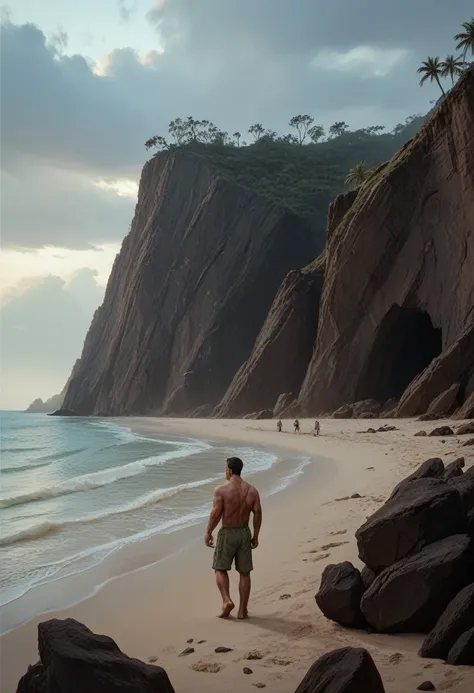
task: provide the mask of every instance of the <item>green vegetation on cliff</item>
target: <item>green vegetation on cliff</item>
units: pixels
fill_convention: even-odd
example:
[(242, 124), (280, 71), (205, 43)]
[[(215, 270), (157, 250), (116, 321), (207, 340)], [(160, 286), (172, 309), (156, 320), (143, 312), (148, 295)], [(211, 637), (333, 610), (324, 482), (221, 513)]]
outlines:
[[(335, 123), (330, 129), (330, 136), (324, 141), (319, 141), (325, 134), (321, 126), (314, 126), (308, 116), (296, 116), (292, 120), (298, 136), (286, 135), (280, 138), (276, 133), (267, 131), (259, 124), (251, 127), (249, 131), (256, 141), (250, 145), (240, 144), (241, 133), (236, 133), (231, 137), (206, 121), (196, 121), (192, 119), (171, 121), (170, 131), (175, 141), (170, 145), (160, 136), (147, 141), (147, 148), (156, 147), (167, 150), (187, 150), (206, 159), (213, 168), (224, 178), (239, 184), (299, 215), (310, 218), (323, 248), (327, 211), (330, 202), (344, 189), (348, 172), (360, 162), (365, 161), (372, 167), (390, 159), (399, 148), (418, 131), (423, 121), (422, 117), (416, 116), (409, 118), (390, 133), (380, 133), (384, 128), (379, 125), (351, 132), (345, 122)], [(307, 139), (314, 140), (306, 144)]]

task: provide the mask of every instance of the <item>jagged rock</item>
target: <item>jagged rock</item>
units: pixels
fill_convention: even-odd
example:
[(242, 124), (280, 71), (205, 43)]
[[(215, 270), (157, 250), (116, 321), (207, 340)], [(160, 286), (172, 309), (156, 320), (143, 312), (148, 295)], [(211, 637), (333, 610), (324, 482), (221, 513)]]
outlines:
[(461, 435), (474, 434), (474, 421), (473, 421), (462, 425), (458, 427), (456, 431), (456, 435)]
[(388, 418), (388, 414), (396, 410), (397, 407), (399, 402), (397, 398), (389, 398), (383, 405), (382, 409), (382, 413), (384, 417)]
[[(360, 188), (356, 199), (327, 242), (325, 284), (320, 309), (318, 336), (314, 353), (298, 399), (309, 413), (316, 415), (327, 409), (336, 410), (345, 403), (373, 397), (379, 401), (401, 397), (397, 415), (414, 416), (426, 412), (431, 402), (455, 382), (465, 383), (474, 369), (474, 330), (472, 326), (472, 306), (474, 302), (474, 275), (472, 271), (474, 200), (472, 144), (474, 137), (474, 70), (470, 70), (457, 84), (417, 135), (384, 167)], [(445, 229), (452, 229), (447, 243)]]
[(416, 479), (431, 478), (443, 478), (445, 467), (441, 458), (429, 458), (422, 463), (414, 472), (396, 485), (390, 497), (393, 498), (400, 489), (406, 486), (406, 484)]
[[(298, 393), (312, 354), (318, 326), (318, 309), (324, 278), (324, 255), (303, 270), (294, 270), (287, 275), (277, 293), (247, 361), (241, 367), (235, 375), (216, 411), (216, 415), (224, 417), (238, 416), (247, 411), (273, 407), (278, 396), (283, 392), (294, 392)], [(295, 398), (294, 396), (286, 405), (281, 407), (277, 415), (281, 416)]]
[(353, 416), (353, 405), (349, 405), (347, 404), (342, 406), (333, 413), (333, 418), (340, 419), (345, 419), (352, 418)]
[(429, 545), (414, 555), (397, 562), (380, 573), (371, 586), (364, 594), (361, 601), (361, 610), (367, 621), (374, 630), (387, 633), (402, 632), (426, 632), (433, 628), (443, 611), (458, 592), (473, 580), (474, 575), (471, 559), (471, 543), (468, 535), (453, 535)]
[(67, 417), (74, 417), (79, 415), (74, 411), (66, 408), (62, 408), (54, 411), (48, 414), (48, 416)]
[(469, 446), (473, 446), (474, 444), (474, 438), (471, 438), (464, 442), (463, 445), (465, 447)]
[(447, 659), (447, 664), (456, 665), (474, 666), (474, 626), (461, 635), (455, 643), (448, 654)]
[(427, 436), (427, 435), (426, 431), (422, 430), (414, 434), (415, 437), (423, 437)]
[(445, 470), (443, 475), (443, 479), (448, 480), (457, 476), (461, 476), (463, 473), (463, 469), (465, 465), (464, 457), (460, 457), (445, 466)]
[(352, 418), (359, 418), (363, 415), (370, 414), (376, 415), (380, 414), (381, 410), (381, 406), (379, 402), (374, 399), (367, 399), (355, 403), (352, 405), (353, 411)]
[(85, 341), (79, 370), (67, 389), (64, 406), (85, 415), (104, 409), (116, 415), (135, 413), (186, 414), (205, 404), (215, 407), (219, 403), (238, 369), (248, 358), (282, 281), (291, 270), (307, 265), (321, 250), (321, 241), (315, 233), (312, 221), (294, 213), (221, 175), (207, 158), (185, 149), (156, 154), (143, 168), (134, 220), (113, 266), (102, 306), (96, 312)]
[(35, 399), (28, 407), (25, 411), (28, 413), (48, 413), (53, 412), (62, 408), (65, 395), (70, 382), (79, 369), (80, 363), (80, 359), (77, 359), (74, 365), (70, 375), (65, 385), (60, 393), (51, 397), (45, 401), (40, 398)]
[(69, 618), (64, 620), (54, 619), (38, 624), (38, 637), (39, 653), (41, 662), (29, 668), (18, 684), (18, 693), (105, 693), (174, 693), (174, 690), (164, 669), (127, 656), (121, 651), (113, 640), (107, 636), (95, 634), (78, 621)]
[(310, 668), (298, 687), (295, 693), (384, 693), (385, 690), (379, 673), (371, 656), (368, 651), (362, 648), (345, 647), (325, 654), (317, 660)]
[(360, 559), (373, 570), (377, 572), (418, 551), (430, 544), (453, 534), (460, 534), (466, 531), (466, 518), (459, 495), (448, 483), (438, 479), (424, 478), (411, 481), (403, 486), (356, 531), (356, 537)]
[(419, 653), (421, 657), (431, 658), (446, 659), (450, 650), (458, 639), (465, 631), (474, 626), (474, 582), (460, 591), (448, 605), (433, 628), (423, 642)]
[(435, 436), (442, 437), (454, 435), (454, 432), (452, 428), (448, 426), (442, 426), (432, 430), (429, 434), (429, 436)]
[(356, 628), (361, 627), (364, 622), (360, 609), (360, 601), (364, 591), (364, 587), (359, 570), (354, 567), (348, 560), (342, 563), (327, 565), (323, 571), (319, 590), (315, 597), (316, 602), (325, 617), (347, 627)]
[(376, 577), (376, 573), (366, 566), (364, 566), (361, 571), (361, 577), (364, 588), (364, 591), (368, 589), (374, 581)]
[(281, 417), (283, 414), (291, 405), (295, 400), (294, 394), (290, 393), (284, 393), (280, 394), (276, 402), (273, 410), (275, 417)]
[(466, 513), (469, 513), (470, 510), (474, 508), (474, 465), (467, 469), (462, 476), (452, 478), (449, 483), (459, 492)]
[(424, 414), (420, 415), (417, 420), (421, 422), (431, 421), (438, 420), (444, 417), (440, 416), (442, 415), (424, 413), (426, 414)]
[(259, 412), (253, 417), (257, 420), (261, 420), (272, 419), (273, 417), (273, 411), (271, 410), (263, 410)]
[(471, 393), (467, 398), (461, 408), (457, 411), (455, 415), (457, 419), (470, 419), (474, 418), (474, 392)]
[(460, 383), (454, 383), (449, 388), (435, 398), (431, 403), (427, 411), (428, 416), (433, 414), (447, 417), (451, 415), (456, 408), (458, 395), (460, 390)]

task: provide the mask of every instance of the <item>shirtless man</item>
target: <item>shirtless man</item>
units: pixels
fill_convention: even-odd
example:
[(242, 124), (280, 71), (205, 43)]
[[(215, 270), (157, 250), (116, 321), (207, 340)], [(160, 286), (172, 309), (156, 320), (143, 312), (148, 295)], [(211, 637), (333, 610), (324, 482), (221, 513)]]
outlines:
[[(213, 506), (210, 515), (204, 540), (207, 547), (214, 548), (213, 531), (222, 519), (222, 526), (218, 533), (213, 562), (217, 585), (221, 595), (223, 604), (219, 618), (228, 618), (235, 605), (230, 597), (228, 573), (235, 559), (235, 566), (240, 575), (239, 588), (240, 602), (237, 618), (248, 619), (247, 609), (251, 587), (250, 573), (253, 569), (252, 550), (257, 548), (262, 519), (260, 496), (256, 488), (241, 479), (243, 464), (239, 458), (233, 457), (226, 460), (226, 484), (217, 488), (214, 493)], [(248, 525), (251, 513), (253, 513), (253, 536)]]

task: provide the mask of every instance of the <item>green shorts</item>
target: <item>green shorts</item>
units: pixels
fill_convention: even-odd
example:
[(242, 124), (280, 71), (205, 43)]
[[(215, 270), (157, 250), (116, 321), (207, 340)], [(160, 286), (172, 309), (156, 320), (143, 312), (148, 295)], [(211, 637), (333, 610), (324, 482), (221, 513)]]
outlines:
[(246, 526), (231, 528), (223, 527), (219, 530), (213, 560), (213, 569), (219, 571), (230, 571), (234, 559), (236, 570), (240, 573), (250, 573), (253, 569), (251, 541), (251, 533), (247, 524)]

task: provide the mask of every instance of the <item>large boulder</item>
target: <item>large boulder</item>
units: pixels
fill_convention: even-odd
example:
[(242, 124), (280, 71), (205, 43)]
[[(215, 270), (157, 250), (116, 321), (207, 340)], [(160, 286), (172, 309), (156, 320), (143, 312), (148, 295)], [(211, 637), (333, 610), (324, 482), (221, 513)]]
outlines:
[(323, 571), (319, 590), (315, 597), (316, 602), (321, 611), (327, 618), (347, 627), (357, 628), (365, 624), (360, 609), (360, 602), (365, 589), (362, 581), (360, 571), (353, 566), (351, 562), (347, 561), (342, 563), (327, 565)]
[(451, 665), (461, 665), (474, 666), (474, 626), (461, 635), (451, 649), (447, 658), (447, 663)]
[(30, 668), (18, 684), (18, 693), (99, 693), (175, 693), (164, 669), (131, 658), (124, 654), (110, 637), (95, 634), (79, 621), (70, 618), (63, 620), (54, 619), (38, 624), (38, 639), (40, 663)]
[(333, 418), (340, 419), (348, 419), (353, 417), (353, 405), (347, 404), (342, 406), (333, 413)]
[(353, 418), (358, 418), (364, 415), (372, 414), (376, 416), (380, 414), (381, 410), (381, 405), (377, 400), (373, 399), (367, 399), (356, 402), (353, 406)]
[(429, 458), (422, 463), (413, 473), (401, 481), (394, 489), (391, 495), (392, 498), (398, 493), (401, 488), (405, 487), (406, 484), (416, 479), (431, 478), (443, 478), (445, 470), (444, 464), (441, 458)]
[(361, 577), (364, 588), (364, 591), (368, 589), (374, 581), (376, 577), (376, 573), (366, 566), (364, 566), (361, 571)]
[(457, 428), (456, 433), (456, 435), (467, 435), (474, 434), (474, 421), (473, 421), (463, 424)]
[(472, 392), (467, 398), (464, 403), (461, 407), (456, 413), (455, 418), (460, 419), (470, 419), (474, 418), (474, 392)]
[(460, 383), (455, 383), (436, 397), (431, 403), (427, 411), (427, 415), (450, 416), (456, 408), (457, 400), (460, 387)]
[(451, 479), (449, 483), (458, 491), (461, 497), (464, 508), (467, 514), (474, 506), (474, 465), (465, 471), (463, 475)]
[(425, 639), (422, 645), (419, 653), (421, 657), (446, 659), (450, 650), (458, 639), (465, 631), (474, 626), (474, 583), (471, 583), (459, 592), (449, 604), (438, 620), (436, 624)]
[(444, 480), (449, 480), (455, 477), (463, 475), (463, 469), (465, 465), (465, 461), (464, 457), (459, 457), (450, 463), (446, 465), (443, 477)]
[(356, 536), (360, 559), (373, 570), (377, 572), (418, 551), (429, 544), (453, 534), (466, 532), (466, 517), (459, 495), (451, 485), (439, 479), (423, 478), (411, 481), (404, 486), (365, 522), (357, 531)]
[(362, 648), (345, 647), (325, 654), (312, 665), (294, 693), (384, 693), (384, 688), (381, 677), (369, 652)]
[(456, 594), (474, 579), (471, 542), (467, 535), (454, 535), (429, 545), (415, 555), (400, 561), (389, 567), (379, 574), (369, 589), (365, 592), (361, 601), (361, 610), (367, 621), (374, 630), (387, 633), (404, 632), (426, 632), (433, 628), (446, 607)]
[(429, 434), (429, 436), (434, 437), (443, 437), (455, 435), (453, 429), (449, 426), (445, 425), (436, 428), (432, 430)]

